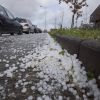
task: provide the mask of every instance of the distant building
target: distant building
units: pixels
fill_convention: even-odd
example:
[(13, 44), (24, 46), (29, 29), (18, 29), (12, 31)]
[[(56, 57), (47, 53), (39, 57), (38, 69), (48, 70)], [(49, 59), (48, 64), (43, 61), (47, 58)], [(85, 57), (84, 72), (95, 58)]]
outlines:
[(43, 32), (46, 33), (47, 33), (47, 30), (45, 28)]
[(51, 32), (54, 31), (58, 30), (56, 29), (50, 29)]
[(95, 27), (98, 27), (100, 24), (100, 5), (99, 5), (90, 16), (90, 24), (91, 22), (95, 24)]

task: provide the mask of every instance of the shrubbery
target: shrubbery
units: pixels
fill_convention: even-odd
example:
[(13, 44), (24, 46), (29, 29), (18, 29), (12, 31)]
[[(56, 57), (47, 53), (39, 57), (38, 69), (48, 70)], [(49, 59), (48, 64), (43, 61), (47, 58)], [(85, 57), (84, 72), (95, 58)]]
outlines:
[(65, 28), (67, 29), (64, 28), (62, 29), (57, 29), (57, 31), (49, 32), (50, 35), (53, 36), (57, 34), (71, 36), (78, 37), (91, 39), (95, 39), (99, 41), (100, 41), (100, 30), (89, 30), (75, 29), (69, 29)]

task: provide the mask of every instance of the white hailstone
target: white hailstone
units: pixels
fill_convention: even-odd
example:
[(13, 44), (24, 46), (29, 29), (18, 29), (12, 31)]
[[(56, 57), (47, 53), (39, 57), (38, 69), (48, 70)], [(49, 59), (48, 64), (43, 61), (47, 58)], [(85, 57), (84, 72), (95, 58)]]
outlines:
[(61, 82), (61, 83), (63, 86), (67, 84), (65, 82)]
[(43, 86), (46, 91), (47, 87), (48, 86), (43, 85), (45, 86)]
[(82, 83), (79, 83), (79, 87), (82, 88)]
[(0, 72), (0, 77), (3, 77), (4, 74), (1, 74)]
[(15, 64), (12, 64), (13, 67), (15, 67)]
[(2, 99), (6, 99), (5, 95)]
[(3, 58), (3, 62), (6, 62), (5, 58), (4, 60)]
[(29, 82), (24, 82), (23, 84), (24, 86), (29, 84), (27, 83)]
[(77, 80), (79, 81), (80, 80), (80, 76), (77, 76)]
[(83, 98), (86, 98), (86, 96), (87, 95), (83, 94)]
[(100, 79), (100, 74), (98, 77), (99, 81)]
[(6, 84), (8, 81), (9, 80), (5, 80)]
[(73, 80), (76, 84), (78, 80), (75, 78)]
[(84, 98), (84, 100), (89, 100), (86, 98)]
[(20, 69), (21, 72), (25, 72), (25, 69)]
[(13, 59), (13, 57), (10, 57), (10, 59)]
[(79, 99), (80, 98), (79, 95), (76, 95), (76, 99)]
[(82, 70), (85, 70), (85, 67), (83, 65)]
[(35, 90), (35, 86), (31, 86), (31, 90)]
[(38, 91), (41, 92), (43, 90), (41, 86), (39, 89), (38, 87)]
[(67, 99), (68, 100), (70, 100), (69, 96)]
[(19, 65), (19, 62), (17, 62), (17, 65)]
[(64, 90), (67, 90), (67, 86), (65, 84), (63, 87)]
[(25, 88), (23, 88), (21, 92), (24, 93), (26, 93), (27, 89)]
[(5, 61), (8, 63), (9, 63), (9, 61)]
[[(80, 61), (77, 63), (80, 65), (83, 63)], [(84, 66), (84, 68), (85, 68), (85, 67)]]
[(44, 100), (40, 97), (37, 97), (37, 100)]
[(95, 84), (96, 83), (96, 79), (94, 79), (96, 78), (92, 79), (92, 83)]
[(87, 93), (87, 96), (90, 96), (90, 93)]
[(0, 90), (4, 89), (2, 88), (4, 87), (0, 86)]
[(93, 84), (92, 87), (93, 90), (95, 91), (97, 88), (97, 84)]
[(94, 100), (100, 100), (98, 98), (94, 98)]
[(85, 75), (86, 75), (86, 71), (83, 71), (82, 74)]
[(74, 54), (75, 59), (77, 56), (77, 54)]
[(12, 78), (13, 76), (14, 75), (10, 72), (7, 72), (7, 77), (8, 77)]
[(67, 87), (70, 87), (70, 84), (68, 84)]
[(5, 67), (9, 67), (9, 64), (6, 64)]
[(46, 96), (44, 100), (53, 100), (48, 96)]
[(61, 96), (59, 96), (58, 100), (63, 100), (63, 97)]
[(72, 92), (75, 90), (73, 88), (69, 88), (69, 91)]
[(77, 93), (77, 91), (75, 89), (73, 92), (73, 95), (76, 95)]
[(28, 83), (28, 84), (32, 84), (32, 81), (31, 81), (29, 82)]
[(74, 87), (76, 85), (72, 84), (71, 83), (71, 87)]
[(29, 100), (33, 100), (33, 96), (29, 96), (28, 99)]
[(89, 86), (91, 86), (93, 84), (91, 80), (88, 82)]
[(72, 75), (73, 74), (72, 71), (69, 71), (69, 75)]
[(21, 61), (23, 59), (20, 58), (17, 60)]
[(18, 72), (18, 70), (15, 71)]
[(21, 80), (26, 81), (26, 79), (23, 79)]
[(42, 98), (44, 99), (46, 96), (47, 95), (43, 95)]
[(18, 88), (20, 86), (17, 84), (16, 83), (15, 88)]
[(22, 86), (24, 83), (21, 83)]
[(18, 80), (19, 85), (21, 82), (22, 84), (22, 80)]
[(21, 78), (21, 76), (18, 76), (18, 78)]
[(82, 90), (83, 93), (85, 93), (85, 90)]

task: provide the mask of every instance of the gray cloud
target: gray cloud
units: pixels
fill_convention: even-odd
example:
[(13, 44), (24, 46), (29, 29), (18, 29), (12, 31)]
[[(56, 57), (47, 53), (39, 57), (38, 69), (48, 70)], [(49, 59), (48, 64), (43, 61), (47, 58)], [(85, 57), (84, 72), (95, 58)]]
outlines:
[[(61, 12), (60, 8), (63, 9), (64, 9), (64, 16), (63, 27), (69, 27), (71, 26), (71, 22), (72, 16), (71, 12), (68, 6), (68, 5), (63, 2), (59, 5), (59, 2), (56, 0), (28, 0), (0, 0), (0, 4), (6, 8), (15, 16), (29, 19), (33, 22), (32, 23), (43, 29), (45, 28), (45, 8), (39, 6), (42, 6), (47, 7), (46, 14), (47, 29), (50, 30), (50, 28), (54, 28), (55, 26), (55, 22), (54, 17), (55, 19), (55, 13), (57, 17), (56, 16), (57, 21), (57, 27), (59, 27), (59, 25), (58, 24), (61, 23), (61, 16), (59, 15)], [(85, 7), (81, 9), (83, 12), (84, 16), (79, 18), (78, 21), (78, 27), (83, 19), (84, 21), (84, 17), (86, 16), (86, 10), (87, 12), (87, 22), (89, 22), (89, 17), (90, 15), (96, 8), (100, 3), (100, 0), (87, 0), (87, 2), (89, 6), (87, 9), (87, 11)]]

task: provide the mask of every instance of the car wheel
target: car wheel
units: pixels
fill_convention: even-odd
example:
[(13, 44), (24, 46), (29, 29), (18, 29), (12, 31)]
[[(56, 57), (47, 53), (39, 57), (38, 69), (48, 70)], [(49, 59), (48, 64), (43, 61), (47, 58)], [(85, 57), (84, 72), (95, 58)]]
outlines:
[(19, 31), (18, 35), (22, 35), (23, 33), (23, 28), (21, 27)]
[(0, 25), (0, 36), (2, 36), (2, 29)]
[(11, 33), (9, 34), (14, 35), (14, 33)]

